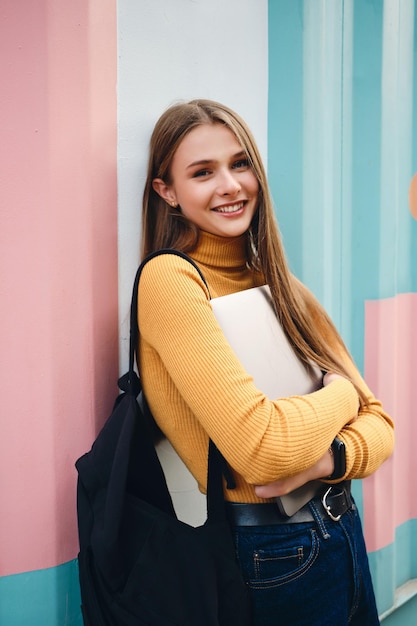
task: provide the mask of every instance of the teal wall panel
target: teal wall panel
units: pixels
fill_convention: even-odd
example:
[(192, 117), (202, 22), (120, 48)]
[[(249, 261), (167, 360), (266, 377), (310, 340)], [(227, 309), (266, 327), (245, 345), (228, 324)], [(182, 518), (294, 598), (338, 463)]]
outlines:
[(80, 608), (80, 597), (77, 560), (73, 560), (60, 566), (43, 570), (23, 573), (0, 578), (0, 625), (5, 626), (83, 626)]
[(396, 586), (395, 579), (395, 571), (393, 567), (395, 544), (392, 543), (385, 547), (369, 554), (369, 563), (375, 590), (375, 594), (378, 599), (378, 607), (380, 614), (383, 614), (393, 606), (395, 601), (394, 595)]
[(352, 237), (351, 244), (352, 282), (346, 286), (352, 293), (352, 312), (350, 326), (350, 346), (356, 361), (363, 371), (364, 328), (364, 308), (362, 304), (366, 299), (375, 299), (378, 295), (378, 272), (379, 240), (377, 215), (380, 196), (379, 180), (380, 148), (381, 98), (382, 2), (354, 2), (352, 90), (352, 173), (351, 177), (352, 199), (350, 210), (352, 217)]
[(302, 272), (302, 258), (292, 251), (300, 250), (302, 214), (302, 196), (303, 112), (303, 48), (302, 44), (303, 2), (294, 0), (290, 2), (269, 2), (269, 106), (268, 162), (273, 165), (273, 176), (271, 176), (271, 186), (278, 218), (284, 238), (284, 242), (292, 270), (299, 276)]
[[(414, 62), (413, 69), (413, 94), (414, 110), (417, 105), (417, 7), (415, 4), (414, 19), (414, 35), (413, 42), (414, 46), (413, 55)], [(413, 292), (417, 292), (417, 229), (414, 225), (412, 229), (412, 254), (414, 261), (411, 265), (411, 289)], [(417, 113), (413, 112), (412, 139), (412, 171), (415, 175), (417, 172), (417, 122), (415, 118), (416, 114)]]
[[(332, 316), (362, 372), (366, 369), (364, 356), (378, 368), (370, 373), (377, 386), (381, 386), (380, 360), (384, 358), (384, 351), (369, 359), (370, 340), (365, 335), (365, 304), (371, 300), (384, 305), (379, 311), (388, 310), (390, 299), (394, 299), (392, 336), (413, 345), (414, 326), (400, 327), (401, 316), (395, 312), (399, 295), (417, 292), (417, 223), (410, 215), (407, 196), (412, 176), (417, 170), (417, 12), (414, 0), (269, 0), (269, 104), (268, 171), (278, 218), (291, 268), (315, 293)], [(401, 521), (387, 533), (388, 526), (401, 517), (395, 515), (398, 494), (412, 487), (407, 478), (401, 479), (403, 468), (396, 458), (409, 450), (405, 448), (413, 430), (413, 410), (395, 416), (395, 408), (415, 405), (415, 389), (411, 382), (399, 384), (400, 377), (413, 369), (413, 356), (394, 347), (393, 356), (400, 354), (411, 361), (390, 364), (392, 387), (387, 394), (389, 409), (398, 420), (401, 446), (390, 463), (365, 492), (360, 481), (354, 485), (355, 497), (362, 512), (373, 507), (371, 497), (385, 497), (385, 506), (391, 509), (382, 523), (385, 533), (371, 515), (366, 515), (368, 536), (393, 538), (369, 556), (380, 611), (388, 625), (414, 626), (417, 622), (417, 612), (411, 622), (417, 575), (416, 519)], [(372, 349), (381, 350), (387, 344), (381, 339)], [(399, 393), (409, 394), (410, 400), (399, 397)], [(382, 482), (382, 475), (388, 476), (388, 484)], [(402, 298), (398, 310), (405, 305)]]
[[(417, 565), (415, 557), (417, 553), (417, 520), (413, 518), (396, 529), (395, 542), (384, 548), (369, 554), (370, 567), (374, 583), (376, 594), (379, 599), (378, 605), (382, 616), (386, 616), (383, 621), (391, 626), (397, 623), (401, 626), (414, 626), (417, 622)], [(399, 609), (409, 603), (414, 607), (414, 621), (394, 621), (393, 615), (398, 612), (397, 619), (409, 613)]]
[(413, 519), (401, 525), (396, 531), (395, 544), (397, 553), (396, 566), (396, 586), (399, 587), (405, 584), (412, 579), (417, 579), (417, 519)]

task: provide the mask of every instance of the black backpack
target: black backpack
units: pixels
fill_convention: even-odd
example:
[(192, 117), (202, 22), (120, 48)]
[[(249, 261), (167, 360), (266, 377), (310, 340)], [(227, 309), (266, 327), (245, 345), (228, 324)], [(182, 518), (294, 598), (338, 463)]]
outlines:
[(207, 520), (203, 526), (194, 528), (177, 519), (161, 465), (158, 459), (149, 426), (152, 417), (143, 394), (139, 378), (134, 371), (134, 359), (138, 343), (137, 312), (138, 283), (144, 264), (152, 257), (162, 253), (174, 253), (186, 258), (204, 277), (193, 261), (182, 253), (171, 250), (163, 250), (152, 254), (142, 263), (137, 272), (132, 295), (129, 370), (118, 382), (121, 393), (117, 398), (112, 412), (89, 452), (78, 459), (77, 509), (80, 550), (78, 560), (84, 626), (249, 626), (251, 622), (247, 592), (236, 561), (233, 541), (226, 517), (223, 495), (223, 475), (230, 479), (226, 462), (211, 440), (208, 453)]

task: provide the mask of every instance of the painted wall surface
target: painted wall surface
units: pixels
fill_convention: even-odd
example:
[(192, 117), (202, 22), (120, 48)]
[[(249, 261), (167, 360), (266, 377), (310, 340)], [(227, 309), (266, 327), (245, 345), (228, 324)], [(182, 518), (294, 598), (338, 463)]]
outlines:
[[(179, 0), (37, 0), (31, 4), (2, 0), (0, 7), (0, 56), (4, 89), (0, 104), (2, 137), (0, 142), (1, 210), (0, 326), (2, 355), (2, 406), (0, 420), (0, 624), (7, 626), (81, 626), (76, 560), (75, 459), (88, 448), (110, 409), (118, 371), (127, 367), (127, 324), (131, 285), (139, 254), (141, 192), (145, 176), (147, 147), (153, 123), (171, 102), (200, 96), (221, 100), (242, 114), (253, 130), (268, 168), (286, 248), (293, 270), (314, 290), (335, 320), (367, 380), (397, 420), (397, 446), (394, 455), (374, 477), (355, 485), (355, 497), (361, 507), (380, 611), (387, 626), (413, 626), (416, 622), (417, 517), (412, 480), (415, 468), (413, 412), (417, 346), (417, 225), (408, 208), (408, 189), (417, 168), (417, 12), (414, 0)], [(166, 443), (159, 449), (180, 517), (197, 524), (204, 517), (204, 503), (189, 475)]]
[[(417, 170), (417, 51), (416, 8), (414, 0), (347, 0), (340, 2), (315, 0), (269, 1), (269, 173), (286, 247), (293, 270), (314, 290), (332, 316), (370, 386), (396, 420), (396, 447), (394, 455), (373, 477), (354, 485), (356, 499), (360, 503), (380, 613), (386, 617), (386, 624), (417, 624), (417, 515), (414, 480), (416, 459), (412, 444), (416, 441), (415, 381), (417, 345), (417, 224), (411, 213), (408, 198), (411, 181)], [(407, 606), (397, 612), (393, 609), (408, 601)]]
[(16, 2), (4, 0), (0, 3), (0, 47), (2, 94), (0, 101), (1, 255), (0, 292), (1, 397), (0, 476), (0, 623), (4, 626), (51, 626), (57, 624), (80, 624), (79, 597), (74, 559), (77, 553), (75, 495), (76, 475), (73, 461), (87, 449), (112, 405), (118, 368), (117, 297), (116, 89), (116, 8), (113, 0), (93, 0)]
[[(218, 100), (237, 110), (250, 124), (266, 160), (267, 154), (268, 57), (267, 4), (265, 0), (245, 0), (243, 11), (240, 0), (212, 0), (209, 4), (203, 0), (168, 2), (164, 0), (125, 0), (118, 5), (119, 46), (118, 91), (119, 125), (118, 180), (119, 190), (119, 309), (121, 345), (121, 370), (127, 370), (128, 352), (128, 315), (132, 284), (139, 258), (141, 196), (146, 175), (148, 144), (154, 123), (164, 110), (175, 101), (200, 97)], [(179, 517), (196, 525), (204, 522), (206, 504), (194, 481), (167, 441), (158, 448), (160, 457)], [(231, 34), (231, 30), (239, 35), (239, 43)]]

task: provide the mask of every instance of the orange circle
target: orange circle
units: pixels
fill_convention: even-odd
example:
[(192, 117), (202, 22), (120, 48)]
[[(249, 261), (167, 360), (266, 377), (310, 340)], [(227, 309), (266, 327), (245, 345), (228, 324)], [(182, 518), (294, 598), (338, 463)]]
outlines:
[(411, 181), (409, 192), (409, 200), (410, 210), (413, 217), (417, 220), (417, 172), (413, 177)]

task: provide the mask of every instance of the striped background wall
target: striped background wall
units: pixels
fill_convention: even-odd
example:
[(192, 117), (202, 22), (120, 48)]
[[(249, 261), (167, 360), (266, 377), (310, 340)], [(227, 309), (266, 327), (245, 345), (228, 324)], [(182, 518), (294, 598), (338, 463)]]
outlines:
[[(132, 278), (138, 261), (139, 213), (148, 138), (154, 121), (173, 100), (202, 96), (220, 100), (239, 111), (252, 127), (266, 162), (288, 254), (293, 270), (315, 291), (335, 320), (371, 386), (397, 419), (397, 443), (394, 455), (375, 476), (354, 486), (361, 507), (379, 607), (388, 626), (416, 624), (417, 516), (412, 479), (416, 472), (414, 388), (417, 354), (417, 225), (408, 208), (408, 192), (412, 176), (417, 170), (417, 13), (414, 0), (216, 0), (118, 0), (39, 0), (29, 4), (3, 0), (0, 6), (0, 54), (5, 95), (0, 98), (1, 126), (1, 301), (2, 395), (0, 453), (0, 623), (5, 626), (81, 626), (76, 562), (75, 481), (74, 460), (87, 449), (110, 409), (118, 367), (127, 366), (127, 313)], [(180, 515), (193, 522), (201, 515), (194, 486), (167, 449), (164, 454)]]
[[(417, 351), (417, 224), (410, 213), (408, 194), (413, 174), (417, 171), (417, 78), (416, 9), (414, 0), (361, 1), (279, 0), (269, 3), (269, 173), (286, 247), (294, 270), (314, 290), (333, 317), (371, 387), (396, 419), (397, 441), (394, 456), (372, 477), (355, 485), (355, 494), (361, 506), (380, 613), (387, 616), (386, 623), (417, 624), (417, 602), (412, 602), (388, 616), (396, 608), (417, 593), (417, 515), (414, 478), (417, 463), (413, 445), (416, 440), (415, 379)], [(413, 606), (413, 621), (405, 614)]]

